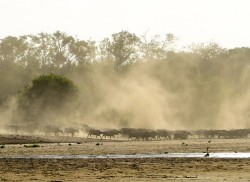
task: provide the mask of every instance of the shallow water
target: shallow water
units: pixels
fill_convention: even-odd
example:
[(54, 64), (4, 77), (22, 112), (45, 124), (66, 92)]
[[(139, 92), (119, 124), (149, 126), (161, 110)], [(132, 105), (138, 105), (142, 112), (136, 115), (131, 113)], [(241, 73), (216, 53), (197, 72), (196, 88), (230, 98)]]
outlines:
[[(116, 159), (135, 158), (204, 158), (204, 157), (206, 153), (169, 153), (165, 154), (120, 154), (100, 155), (34, 155), (24, 156), (20, 155), (16, 156), (0, 156), (0, 158), (8, 158), (19, 159), (17, 158), (24, 159), (95, 159), (118, 158)], [(209, 156), (205, 158), (250, 158), (250, 153), (209, 153)]]

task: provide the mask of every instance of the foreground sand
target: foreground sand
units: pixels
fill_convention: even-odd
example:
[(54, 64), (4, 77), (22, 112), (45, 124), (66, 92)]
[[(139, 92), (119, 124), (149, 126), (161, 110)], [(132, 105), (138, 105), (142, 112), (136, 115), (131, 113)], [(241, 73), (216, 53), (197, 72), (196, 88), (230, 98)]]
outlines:
[[(211, 152), (250, 152), (250, 139), (226, 140), (221, 139), (207, 140), (194, 139), (190, 140), (152, 141), (97, 140), (89, 139), (85, 137), (54, 137), (34, 136), (12, 135), (0, 135), (0, 144), (5, 144), (4, 148), (0, 150), (0, 180), (3, 181), (89, 181), (195, 181), (250, 181), (250, 159), (222, 159), (200, 158), (163, 158), (125, 159), (18, 159), (4, 158), (8, 156), (23, 156), (53, 154), (66, 155), (89, 154), (97, 155), (98, 154), (129, 154), (142, 153), (146, 154), (153, 153), (178, 152), (204, 152), (209, 145)], [(41, 147), (33, 148), (26, 148), (35, 143)]]

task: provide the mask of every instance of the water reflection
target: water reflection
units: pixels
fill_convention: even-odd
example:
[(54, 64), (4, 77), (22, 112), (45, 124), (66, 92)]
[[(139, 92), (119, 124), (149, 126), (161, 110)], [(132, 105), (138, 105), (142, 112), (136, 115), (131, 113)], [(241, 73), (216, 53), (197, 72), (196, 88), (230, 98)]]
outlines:
[[(94, 159), (117, 158), (117, 159), (122, 158), (120, 159), (127, 158), (202, 158), (204, 157), (206, 153), (165, 153), (163, 154), (119, 154), (99, 155), (40, 155), (20, 156), (22, 155), (16, 156), (0, 156), (0, 158), (13, 158), (38, 159), (87, 159)], [(209, 153), (209, 156), (205, 158), (250, 158), (250, 153)]]

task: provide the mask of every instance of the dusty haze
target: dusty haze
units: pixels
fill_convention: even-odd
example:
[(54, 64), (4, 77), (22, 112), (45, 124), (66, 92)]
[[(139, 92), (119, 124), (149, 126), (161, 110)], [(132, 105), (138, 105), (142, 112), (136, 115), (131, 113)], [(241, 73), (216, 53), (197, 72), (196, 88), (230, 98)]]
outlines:
[[(10, 39), (3, 39), (0, 46), (1, 60), (1, 80), (0, 110), (1, 116), (0, 121), (1, 125), (12, 124), (27, 124), (27, 120), (22, 120), (22, 113), (17, 113), (16, 95), (38, 75), (53, 73), (64, 76), (72, 80), (80, 88), (79, 105), (68, 103), (67, 116), (64, 115), (65, 111), (47, 112), (41, 118), (41, 113), (46, 111), (37, 110), (34, 114), (36, 122), (41, 126), (51, 124), (66, 127), (86, 124), (93, 127), (104, 128), (116, 128), (129, 127), (157, 129), (161, 128), (173, 130), (178, 129), (220, 129), (249, 128), (250, 112), (250, 81), (250, 63), (249, 59), (250, 53), (250, 48), (238, 48), (227, 50), (214, 43), (193, 46), (189, 49), (184, 51), (174, 51), (165, 47), (161, 49), (163, 43), (152, 39), (150, 43), (140, 42), (138, 37), (132, 40), (128, 39), (129, 47), (123, 46), (123, 52), (114, 52), (116, 46), (122, 46), (110, 38), (100, 48), (91, 41), (85, 42), (68, 37), (64, 34), (58, 32), (52, 35), (45, 34), (35, 37), (36, 41), (47, 36), (46, 42), (53, 41), (53, 35), (59, 41), (64, 40), (65, 47), (54, 55), (47, 58), (50, 62), (42, 62), (39, 57), (32, 57), (34, 49), (41, 49), (37, 46), (28, 42), (25, 48), (27, 52), (8, 55), (4, 46)], [(79, 52), (68, 53), (72, 45), (76, 46), (88, 46), (84, 51), (90, 51), (77, 56), (85, 56), (84, 62), (74, 55)], [(132, 61), (119, 62), (119, 53), (126, 55), (127, 52), (132, 54), (127, 57)], [(126, 32), (121, 32), (113, 36), (121, 35), (130, 37), (135, 36)], [(60, 61), (69, 59), (74, 56), (73, 65)], [(30, 53), (30, 58), (25, 57), (22, 63), (20, 57)], [(57, 50), (57, 44), (53, 44), (51, 51)], [(11, 38), (11, 41), (20, 41), (24, 40)], [(135, 52), (142, 49), (146, 54)], [(105, 46), (114, 46), (104, 51)], [(113, 52), (106, 53), (113, 47)], [(39, 55), (44, 53), (37, 50)]]
[[(104, 66), (98, 73), (94, 78), (95, 84), (95, 97), (100, 98), (95, 102), (91, 103), (92, 107), (86, 115), (87, 120), (84, 120), (84, 123), (99, 127), (113, 127), (117, 128), (126, 127), (148, 128), (159, 129), (157, 128), (176, 129), (222, 129), (245, 128), (249, 128), (249, 104), (250, 98), (248, 85), (242, 91), (239, 85), (226, 85), (212, 76), (211, 80), (207, 80), (203, 83), (199, 83), (199, 76), (194, 68), (190, 74), (188, 67), (178, 65), (164, 65), (164, 63), (156, 63), (152, 62), (144, 65), (135, 65), (126, 73), (121, 75), (111, 71)], [(239, 72), (238, 76), (241, 80), (245, 73)]]
[[(216, 100), (217, 95), (210, 95), (209, 90), (204, 90), (202, 94), (191, 81), (185, 75), (185, 70), (163, 70), (156, 68), (159, 65), (137, 65), (123, 75), (107, 71), (103, 66), (98, 74), (94, 75), (94, 88), (86, 88), (91, 90), (84, 93), (86, 85), (84, 79), (80, 80), (76, 79), (75, 83), (80, 87), (82, 104), (79, 108), (72, 108), (72, 115), (66, 118), (59, 115), (53, 115), (53, 113), (47, 113), (47, 118), (43, 118), (43, 125), (52, 123), (61, 126), (70, 126), (75, 122), (101, 128), (118, 128), (125, 127), (148, 128), (156, 129), (160, 128), (171, 129), (218, 129), (249, 128), (249, 113), (250, 99), (249, 88), (245, 88), (245, 93), (241, 95), (233, 94), (228, 90), (229, 93), (225, 93), (220, 100)], [(1, 108), (1, 123), (8, 123), (12, 120), (16, 110), (16, 98), (11, 96)], [(157, 77), (158, 73), (164, 76), (164, 80), (159, 80)], [(25, 124), (25, 121), (18, 121), (18, 124)], [(36, 111), (37, 117), (41, 111)], [(81, 78), (81, 75), (76, 76)], [(74, 75), (72, 79), (74, 82)]]

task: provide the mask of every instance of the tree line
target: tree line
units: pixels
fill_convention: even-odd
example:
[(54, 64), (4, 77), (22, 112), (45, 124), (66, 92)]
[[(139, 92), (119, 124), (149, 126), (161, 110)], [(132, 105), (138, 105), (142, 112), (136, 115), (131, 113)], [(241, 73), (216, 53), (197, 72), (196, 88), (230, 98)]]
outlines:
[[(166, 93), (178, 96), (173, 103), (169, 104), (174, 108), (177, 108), (174, 114), (179, 121), (187, 121), (187, 126), (192, 123), (198, 125), (200, 121), (214, 125), (218, 118), (221, 106), (226, 107), (226, 103), (231, 104), (240, 101), (247, 101), (248, 97), (245, 97), (249, 91), (250, 73), (250, 48), (246, 47), (227, 49), (213, 42), (206, 44), (193, 45), (184, 50), (175, 50), (172, 45), (176, 42), (174, 34), (168, 34), (164, 37), (156, 36), (149, 38), (145, 35), (141, 36), (125, 31), (115, 33), (99, 42), (91, 40), (81, 40), (76, 37), (67, 34), (63, 32), (58, 31), (52, 34), (42, 33), (34, 35), (27, 35), (15, 37), (11, 35), (0, 40), (0, 100), (1, 110), (6, 107), (6, 104), (9, 98), (18, 94), (18, 92), (31, 82), (38, 75), (44, 75), (52, 73), (64, 76), (73, 80), (76, 84), (80, 86), (82, 103), (80, 111), (86, 115), (93, 112), (96, 107), (103, 102), (104, 96), (107, 91), (101, 80), (115, 84), (124, 79), (129, 77), (129, 81), (137, 79), (143, 75), (153, 80)], [(118, 109), (112, 107), (98, 112), (98, 116), (107, 120), (113, 119), (116, 120), (116, 124), (126, 127), (129, 120), (134, 117), (129, 110), (120, 108)], [(250, 118), (250, 104), (244, 103), (241, 111), (246, 121)]]

